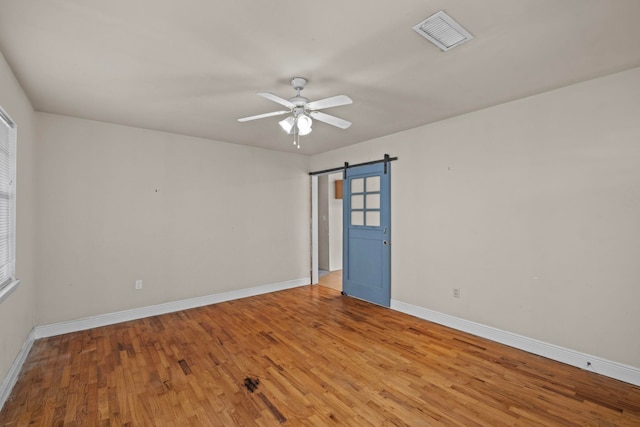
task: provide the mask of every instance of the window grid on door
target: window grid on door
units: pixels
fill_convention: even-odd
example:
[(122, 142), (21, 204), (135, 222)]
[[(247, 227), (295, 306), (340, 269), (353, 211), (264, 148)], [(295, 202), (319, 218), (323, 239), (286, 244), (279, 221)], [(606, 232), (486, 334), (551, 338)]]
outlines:
[(350, 190), (351, 196), (350, 210), (351, 226), (360, 226), (379, 227), (381, 222), (380, 213), (380, 176), (371, 176), (364, 178), (355, 178), (351, 179), (351, 186)]

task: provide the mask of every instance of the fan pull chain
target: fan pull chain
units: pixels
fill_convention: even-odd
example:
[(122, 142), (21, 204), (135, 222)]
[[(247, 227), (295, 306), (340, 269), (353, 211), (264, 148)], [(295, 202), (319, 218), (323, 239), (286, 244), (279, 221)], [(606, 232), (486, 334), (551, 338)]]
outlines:
[(297, 132), (297, 124), (294, 124), (293, 131), (294, 140), (293, 141), (293, 145), (300, 149), (299, 136), (299, 132)]

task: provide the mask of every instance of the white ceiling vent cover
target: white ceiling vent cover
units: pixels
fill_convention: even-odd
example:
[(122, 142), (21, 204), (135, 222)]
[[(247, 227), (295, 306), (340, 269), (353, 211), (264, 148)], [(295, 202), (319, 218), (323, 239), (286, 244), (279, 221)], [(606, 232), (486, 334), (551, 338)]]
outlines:
[(469, 40), (474, 39), (472, 35), (443, 11), (439, 11), (425, 20), (413, 27), (413, 30), (427, 39), (444, 51), (449, 50)]

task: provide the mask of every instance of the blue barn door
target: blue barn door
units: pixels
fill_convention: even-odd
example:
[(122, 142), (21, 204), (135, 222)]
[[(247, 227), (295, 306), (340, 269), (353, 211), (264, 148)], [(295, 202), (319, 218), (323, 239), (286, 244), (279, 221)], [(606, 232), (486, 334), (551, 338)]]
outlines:
[(390, 162), (347, 168), (343, 188), (343, 294), (362, 299), (386, 307), (390, 305)]

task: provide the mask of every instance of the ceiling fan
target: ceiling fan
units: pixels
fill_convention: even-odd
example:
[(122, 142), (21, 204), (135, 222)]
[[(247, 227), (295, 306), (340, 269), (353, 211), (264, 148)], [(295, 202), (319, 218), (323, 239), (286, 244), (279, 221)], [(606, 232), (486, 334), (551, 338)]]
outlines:
[(280, 115), (289, 114), (291, 115), (278, 123), (289, 135), (293, 134), (294, 138), (294, 144), (300, 149), (299, 136), (308, 135), (312, 129), (313, 119), (335, 126), (342, 129), (347, 129), (352, 123), (348, 121), (316, 110), (351, 104), (353, 101), (347, 95), (339, 95), (311, 102), (300, 94), (308, 82), (305, 78), (296, 77), (291, 80), (291, 84), (298, 94), (288, 100), (271, 93), (258, 93), (258, 95), (282, 105), (289, 109), (251, 116), (238, 119), (239, 122), (243, 122)]

